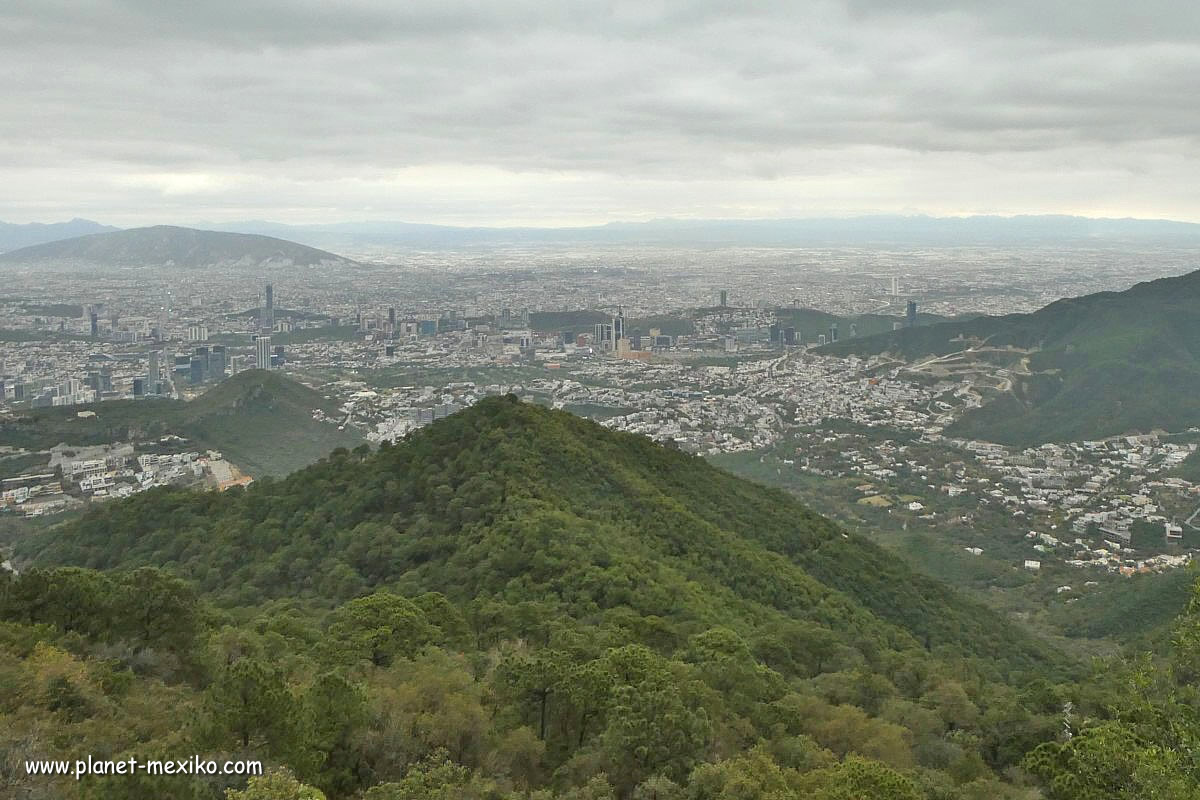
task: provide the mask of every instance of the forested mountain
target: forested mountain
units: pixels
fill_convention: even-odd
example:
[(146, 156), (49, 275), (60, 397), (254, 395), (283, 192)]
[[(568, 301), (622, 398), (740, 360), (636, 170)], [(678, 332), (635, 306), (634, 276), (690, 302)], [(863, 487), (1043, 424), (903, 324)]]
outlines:
[(154, 226), (80, 236), (17, 249), (0, 255), (0, 264), (65, 266), (205, 268), (219, 266), (244, 266), (248, 268), (261, 268), (271, 266), (306, 266), (351, 267), (355, 262), (325, 251), (292, 242), (265, 236), (200, 230), (173, 226)]
[(305, 385), (266, 370), (247, 370), (232, 376), (191, 401), (177, 401), (164, 398), (108, 401), (87, 406), (95, 415), (85, 419), (78, 417), (79, 406), (35, 409), (0, 423), (0, 445), (33, 450), (46, 450), (58, 444), (84, 445), (153, 441), (170, 434), (187, 438), (196, 448), (218, 450), (252, 476), (283, 475), (317, 461), (337, 447), (354, 447), (363, 440), (356, 434), (313, 419), (313, 412), (318, 409), (332, 416), (338, 415), (337, 405)]
[(67, 222), (55, 223), (32, 223), (20, 224), (0, 222), (0, 253), (8, 251), (54, 241), (97, 233), (116, 231), (117, 228), (88, 220), (76, 218)]
[(911, 360), (972, 350), (1028, 350), (1027, 364), (1014, 366), (1007, 374), (1013, 387), (985, 406), (967, 414), (947, 433), (1017, 445), (1086, 439), (1161, 428), (1179, 430), (1200, 424), (1200, 271), (1181, 276), (1141, 283), (1123, 292), (1106, 292), (1057, 301), (1034, 313), (969, 319), (907, 329), (827, 346), (823, 352), (868, 355), (889, 353)]
[[(18, 687), (0, 706), (0, 791), (23, 797), (216, 798), (227, 785), (238, 799), (316, 797), (296, 781), (317, 787), (329, 797), (374, 800), (672, 800), (1033, 799), (1044, 786), (1056, 800), (1100, 797), (1191, 798), (1198, 767), (1173, 754), (1196, 734), (1182, 707), (1193, 702), (1188, 659), (1200, 659), (1199, 609), (1181, 622), (1177, 672), (1109, 663), (1101, 681), (1075, 684), (1076, 668), (1049, 647), (804, 508), (790, 496), (733, 477), (694, 457), (510, 398), (493, 398), (379, 450), (340, 451), (299, 473), (220, 494), (159, 490), (110, 504), (18, 543), (20, 578), (0, 581), (0, 685)], [(274, 772), (241, 793), (242, 778), (34, 780), (3, 764), (93, 752), (111, 755), (193, 753), (262, 758)]]

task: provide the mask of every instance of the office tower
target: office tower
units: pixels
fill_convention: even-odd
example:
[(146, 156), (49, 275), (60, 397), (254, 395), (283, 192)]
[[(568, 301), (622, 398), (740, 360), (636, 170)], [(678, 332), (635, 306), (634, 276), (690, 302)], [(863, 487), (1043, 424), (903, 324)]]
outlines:
[(771, 344), (776, 344), (780, 343), (782, 334), (782, 329), (779, 323), (772, 323), (769, 328), (769, 336)]
[(190, 360), (189, 369), (189, 377), (190, 381), (194, 386), (203, 383), (205, 378), (205, 359), (199, 355), (193, 355)]
[(210, 378), (216, 380), (220, 380), (226, 377), (228, 365), (226, 350), (225, 346), (221, 345), (214, 345), (211, 350), (209, 361), (209, 370)]
[(395, 353), (395, 346), (390, 344), (385, 346), (385, 357), (394, 357)]
[(596, 349), (605, 350), (612, 350), (614, 341), (613, 336), (614, 329), (612, 324), (606, 323), (596, 323), (594, 327), (593, 345)]
[(797, 333), (795, 327), (785, 327), (783, 330), (783, 335), (784, 343), (789, 346), (797, 344)]
[(905, 323), (907, 327), (914, 327), (917, 323), (917, 305), (916, 301), (911, 300), (907, 302), (906, 319)]
[(570, 344), (574, 343), (575, 339), (575, 333), (572, 331), (561, 331), (561, 340), (564, 345)]
[(894, 275), (891, 278), (891, 292), (890, 292), (892, 296), (899, 296), (899, 291), (898, 276)]
[(134, 397), (144, 397), (146, 393), (145, 390), (145, 380), (141, 378), (135, 378), (133, 381), (133, 393)]
[(719, 306), (723, 308), (727, 307), (727, 290), (723, 289), (719, 291)]
[(625, 333), (623, 311), (619, 305), (617, 316), (613, 318), (612, 325), (612, 337), (614, 343), (619, 340), (625, 338)]
[(272, 362), (273, 366), (283, 366), (285, 362), (285, 353), (283, 345), (275, 345), (273, 348), (273, 355)]
[(274, 327), (274, 313), (273, 290), (273, 285), (269, 283), (265, 287), (265, 300), (260, 327), (265, 331), (271, 331)]
[(93, 310), (90, 315), (90, 324), (91, 336), (96, 337), (99, 335), (99, 329), (98, 325), (99, 315)]
[(640, 329), (635, 328), (630, 337), (631, 350), (642, 350), (642, 337)]
[(394, 329), (396, 321), (396, 312), (394, 307), (389, 307), (388, 314), (388, 321), (389, 325)]
[(838, 326), (836, 322), (831, 324), (829, 338), (829, 343), (838, 342)]
[(271, 365), (271, 337), (268, 335), (260, 335), (255, 338), (257, 365), (259, 369), (270, 369)]
[(149, 354), (149, 365), (145, 385), (147, 393), (154, 394), (159, 393), (160, 370), (159, 361), (159, 351), (155, 350), (151, 350)]

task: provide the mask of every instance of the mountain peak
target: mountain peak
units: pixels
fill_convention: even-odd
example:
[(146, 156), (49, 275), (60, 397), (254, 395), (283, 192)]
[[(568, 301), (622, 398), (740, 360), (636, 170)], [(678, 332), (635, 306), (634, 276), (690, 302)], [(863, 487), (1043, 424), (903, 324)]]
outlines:
[(220, 266), (239, 266), (258, 268), (270, 266), (315, 266), (343, 267), (355, 265), (353, 261), (322, 250), (267, 236), (210, 231), (166, 225), (84, 235), (23, 248), (0, 255), (0, 263), (88, 265), (104, 267), (131, 267), (170, 266), (182, 268), (202, 268)]

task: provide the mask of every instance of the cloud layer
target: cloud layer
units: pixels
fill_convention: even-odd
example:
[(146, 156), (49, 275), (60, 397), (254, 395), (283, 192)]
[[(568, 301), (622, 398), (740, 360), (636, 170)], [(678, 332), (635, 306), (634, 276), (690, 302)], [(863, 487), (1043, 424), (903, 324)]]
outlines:
[(264, 217), (285, 221), (399, 218), (429, 222), (559, 224), (666, 216), (752, 217), (895, 211), (1137, 215), (1200, 220), (1200, 201), (1191, 189), (1200, 177), (1200, 110), (1192, 95), (1200, 80), (1200, 10), (1178, 2), (919, 0), (915, 2), (607, 2), (320, 0), (12, 0), (0, 5), (0, 68), (7, 81), (0, 126), (0, 217), (18, 221), (86, 215), (124, 223)]

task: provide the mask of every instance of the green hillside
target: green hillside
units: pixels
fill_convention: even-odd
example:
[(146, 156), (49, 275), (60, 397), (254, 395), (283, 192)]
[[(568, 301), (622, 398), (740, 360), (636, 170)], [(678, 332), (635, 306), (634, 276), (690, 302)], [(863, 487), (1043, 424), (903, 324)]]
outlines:
[[(776, 317), (781, 325), (795, 327), (803, 341), (811, 344), (817, 342), (820, 335), (829, 336), (831, 327), (835, 322), (838, 326), (839, 340), (844, 341), (850, 338), (852, 325), (857, 338), (876, 336), (892, 332), (896, 323), (904, 323), (904, 317), (879, 314), (866, 314), (850, 316), (836, 315), (810, 308), (781, 308), (776, 310)], [(924, 326), (946, 321), (945, 317), (923, 313), (918, 315), (918, 325)]]
[(888, 353), (910, 360), (981, 348), (1029, 351), (1028, 374), (1015, 372), (1012, 390), (964, 417), (947, 433), (1019, 445), (1093, 438), (1157, 429), (1179, 430), (1200, 424), (1200, 271), (1140, 284), (1124, 292), (1107, 292), (1058, 301), (1034, 313), (978, 318), (909, 329), (827, 347), (823, 353), (868, 355)]
[[(122, 441), (137, 442), (153, 441), (168, 434), (186, 437), (198, 448), (218, 450), (251, 475), (283, 475), (314, 462), (336, 447), (354, 447), (362, 441), (355, 433), (339, 430), (332, 424), (311, 419), (316, 408), (336, 416), (336, 405), (311, 389), (278, 374), (251, 369), (233, 376), (189, 402), (160, 399), (109, 401), (90, 405), (36, 409), (0, 423), (0, 444), (34, 450), (44, 450), (63, 442), (74, 445), (95, 445)], [(94, 411), (95, 417), (78, 418), (79, 411)]]
[[(568, 614), (584, 614), (622, 597), (644, 615), (668, 616), (673, 600), (700, 592), (697, 601), (708, 607), (696, 622), (730, 622), (733, 607), (755, 607), (755, 614), (797, 613), (827, 627), (843, 623), (899, 648), (945, 646), (1016, 669), (1052, 666), (1054, 655), (980, 607), (910, 570), (864, 539), (851, 537), (786, 494), (733, 477), (697, 458), (657, 446), (643, 437), (614, 433), (573, 415), (494, 398), (374, 455), (337, 455), (285, 480), (219, 499), (182, 492), (167, 497), (149, 494), (130, 504), (115, 505), (24, 549), (41, 548), (43, 561), (108, 568), (168, 564), (207, 591), (237, 599), (238, 595), (341, 598), (377, 585), (400, 583), (406, 590), (441, 591), (461, 601), (504, 590), (513, 579), (543, 598), (559, 598)], [(532, 572), (524, 556), (550, 547), (569, 568), (564, 572)], [(212, 533), (217, 530), (238, 531), (236, 556)], [(150, 510), (166, 504), (174, 509), (168, 521)], [(309, 568), (299, 575), (287, 566), (300, 557)], [(642, 584), (663, 584), (658, 592), (634, 592)], [(585, 596), (567, 601), (578, 586), (591, 586)], [(287, 525), (286, 541), (276, 538), (282, 525)]]
[[(331, 800), (922, 800), (1193, 796), (1195, 768), (1169, 756), (1191, 729), (1183, 712), (1154, 716), (1165, 702), (1191, 702), (1175, 680), (1152, 687), (1156, 706), (1121, 687), (1145, 684), (1135, 666), (1107, 665), (1099, 682), (1076, 685), (1063, 658), (1002, 620), (804, 508), (789, 496), (733, 477), (694, 457), (511, 398), (492, 398), (377, 451), (343, 450), (296, 474), (220, 494), (161, 489), (93, 509), (80, 520), (26, 536), (18, 550), (19, 579), (0, 572), (0, 685), (15, 687), (0, 704), (0, 753), (66, 759), (77, 753), (263, 759), (271, 774), (260, 780), (226, 777), (44, 779), (0, 768), (0, 795), (112, 800), (240, 798), (317, 798), (313, 785)], [(1063, 703), (1076, 708), (1075, 738), (1061, 743)], [(1200, 636), (1199, 613), (1183, 619), (1181, 641)], [(1086, 794), (1040, 793), (1035, 786), (1074, 786)], [(1131, 794), (1095, 794), (1104, 785), (1129, 785)], [(1179, 717), (1180, 725), (1155, 729), (1148, 722)]]

